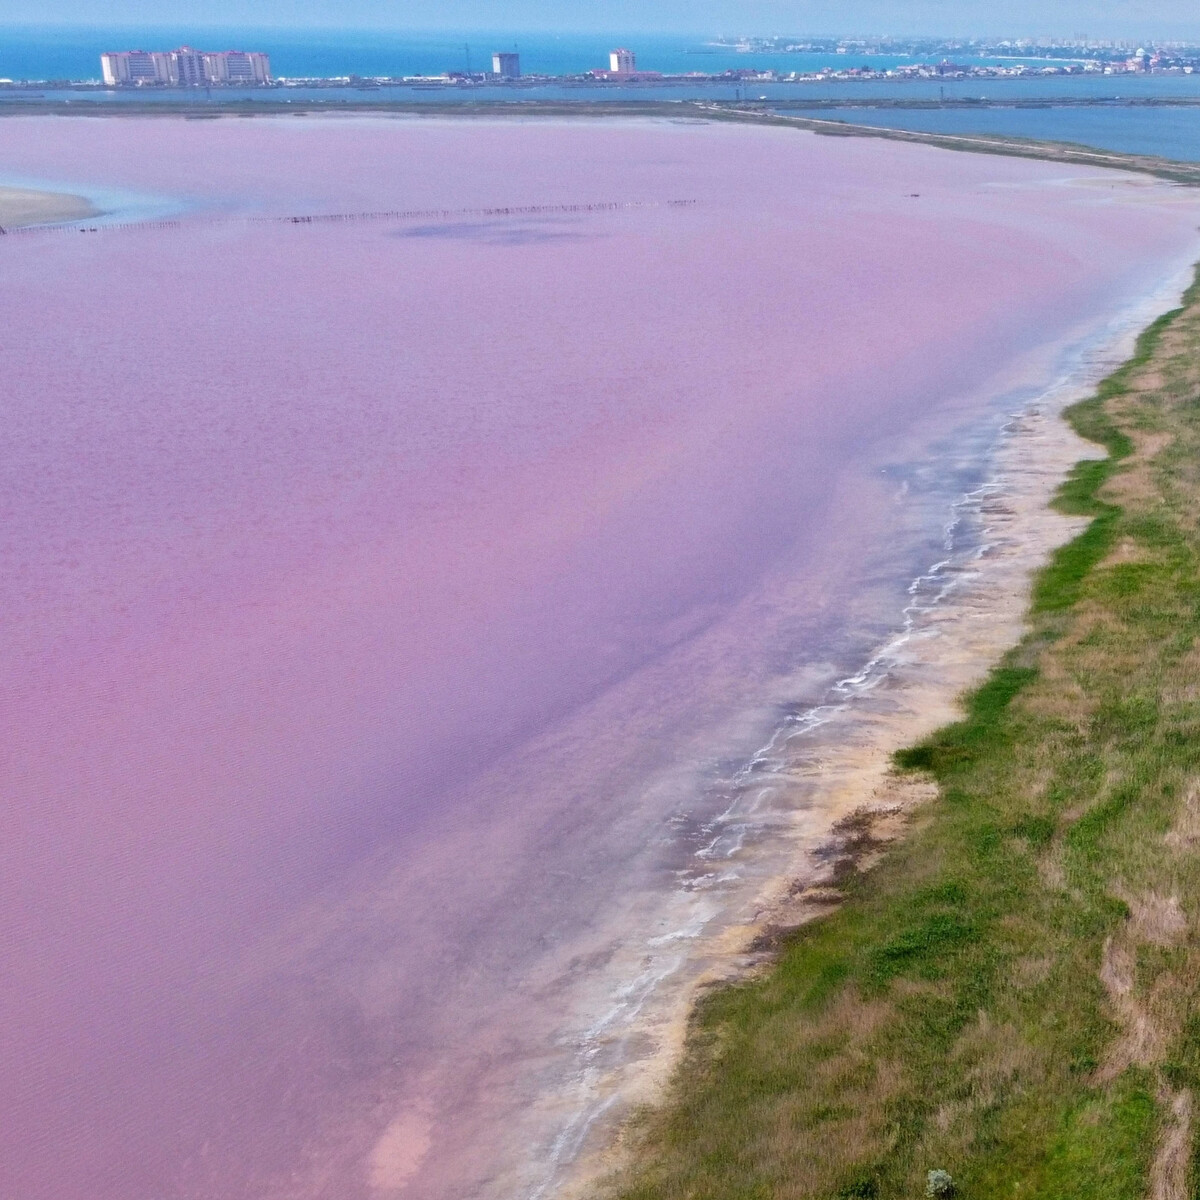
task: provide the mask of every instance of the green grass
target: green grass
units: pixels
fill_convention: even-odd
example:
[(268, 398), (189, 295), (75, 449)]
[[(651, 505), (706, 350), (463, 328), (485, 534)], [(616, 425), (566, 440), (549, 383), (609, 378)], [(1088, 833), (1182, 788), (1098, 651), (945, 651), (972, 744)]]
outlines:
[[(929, 1169), (950, 1170), (962, 1197), (1141, 1199), (1150, 1193), (1151, 1163), (1175, 1092), (1200, 1087), (1200, 800), (1191, 830), (1188, 799), (1200, 778), (1200, 349), (1200, 294), (1194, 286), (1183, 306), (1145, 331), (1132, 358), (1068, 415), (1077, 430), (1106, 449), (1108, 457), (1078, 464), (1056, 496), (1060, 509), (1092, 518), (1085, 531), (1055, 554), (1034, 582), (1028, 634), (965, 701), (962, 719), (895, 756), (896, 771), (933, 776), (939, 793), (874, 871), (850, 878), (842, 908), (791, 933), (768, 973), (709, 994), (695, 1015), (687, 1052), (663, 1106), (640, 1114), (627, 1134), (632, 1164), (601, 1190), (621, 1200), (726, 1200), (921, 1196)], [(1109, 991), (1101, 978), (1106, 969), (1129, 977), (1126, 997)], [(1160, 918), (1171, 897), (1186, 919)]]

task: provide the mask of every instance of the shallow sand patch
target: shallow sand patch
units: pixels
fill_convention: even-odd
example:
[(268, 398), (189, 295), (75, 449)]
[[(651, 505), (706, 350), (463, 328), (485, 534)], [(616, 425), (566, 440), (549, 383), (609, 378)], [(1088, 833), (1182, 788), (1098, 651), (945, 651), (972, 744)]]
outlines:
[(62, 193), (5, 187), (0, 187), (0, 228), (7, 229), (82, 219), (98, 215), (99, 211), (84, 197)]
[(401, 1113), (391, 1122), (373, 1150), (370, 1162), (371, 1186), (375, 1192), (384, 1195), (393, 1194), (404, 1187), (419, 1168), (432, 1143), (432, 1121), (428, 1113), (415, 1109)]

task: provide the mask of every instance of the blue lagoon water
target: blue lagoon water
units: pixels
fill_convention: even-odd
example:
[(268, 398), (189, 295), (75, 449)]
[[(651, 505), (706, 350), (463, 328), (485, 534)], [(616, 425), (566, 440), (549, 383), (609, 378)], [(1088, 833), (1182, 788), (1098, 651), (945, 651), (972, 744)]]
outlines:
[(1178, 161), (1200, 161), (1200, 107), (1113, 105), (1086, 107), (942, 109), (818, 109), (796, 114), (868, 125), (925, 132), (968, 135), (985, 134), (1070, 142), (1117, 152), (1154, 155)]

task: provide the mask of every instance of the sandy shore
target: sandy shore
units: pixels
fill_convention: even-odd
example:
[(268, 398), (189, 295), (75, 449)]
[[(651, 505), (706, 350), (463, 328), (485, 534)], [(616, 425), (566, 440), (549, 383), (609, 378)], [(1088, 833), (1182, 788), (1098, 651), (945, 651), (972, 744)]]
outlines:
[(0, 228), (8, 229), (83, 219), (98, 215), (99, 211), (84, 197), (60, 193), (5, 187), (0, 187)]
[(563, 1170), (554, 1194), (580, 1200), (624, 1160), (620, 1126), (633, 1107), (656, 1103), (682, 1052), (695, 999), (707, 988), (770, 967), (779, 935), (829, 912), (842, 898), (837, 884), (847, 868), (868, 869), (888, 842), (902, 835), (917, 806), (937, 792), (933, 783), (893, 773), (891, 755), (961, 717), (960, 699), (1025, 632), (1032, 577), (1054, 550), (1085, 528), (1088, 519), (1063, 516), (1049, 506), (1055, 492), (1077, 460), (1104, 455), (1100, 448), (1076, 435), (1061, 417), (1065, 407), (1089, 395), (1095, 382), (1128, 357), (1140, 330), (1175, 301), (1186, 280), (1128, 310), (1081, 378), (1057, 386), (1007, 424), (988, 483), (961, 502), (977, 513), (980, 544), (972, 559), (951, 561), (945, 572), (947, 586), (935, 603), (911, 610), (905, 630), (882, 648), (871, 665), (811, 723), (781, 734), (763, 753), (784, 766), (773, 777), (790, 795), (791, 827), (772, 830), (792, 847), (786, 872), (774, 874), (739, 917), (722, 923), (697, 947), (687, 987), (666, 988), (643, 1010), (640, 1028), (642, 1053), (630, 1056), (595, 1089), (594, 1124), (582, 1139), (584, 1152)]

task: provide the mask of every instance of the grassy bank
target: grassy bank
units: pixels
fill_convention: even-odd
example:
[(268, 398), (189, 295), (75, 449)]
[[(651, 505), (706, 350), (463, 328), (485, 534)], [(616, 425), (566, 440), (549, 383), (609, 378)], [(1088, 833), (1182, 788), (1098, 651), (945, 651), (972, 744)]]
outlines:
[(1057, 553), (1035, 582), (1028, 634), (968, 700), (962, 720), (896, 755), (897, 771), (932, 774), (940, 790), (873, 871), (844, 881), (845, 905), (787, 938), (777, 964), (762, 976), (709, 994), (695, 1015), (688, 1051), (663, 1107), (640, 1117), (627, 1134), (633, 1165), (607, 1189), (622, 1200), (760, 1200), (922, 1197), (930, 1169), (948, 1170), (960, 1196), (1185, 1200), (1200, 1183), (1192, 1109), (1200, 1091), (1200, 285), (1141, 337), (1135, 356), (1069, 415), (1079, 432), (1108, 448), (1108, 458), (1079, 464), (1058, 494), (1061, 508), (1093, 518), (1083, 534)]

